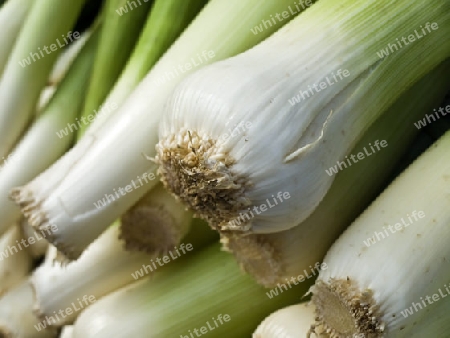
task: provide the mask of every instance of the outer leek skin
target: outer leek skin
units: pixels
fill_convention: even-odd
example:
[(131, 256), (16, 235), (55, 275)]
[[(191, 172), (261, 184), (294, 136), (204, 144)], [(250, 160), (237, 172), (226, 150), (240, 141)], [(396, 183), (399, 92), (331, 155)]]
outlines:
[(0, 26), (2, 27), (3, 33), (0, 37), (0, 75), (1, 75), (7, 62), (9, 56), (17, 39), (17, 37), (34, 2), (33, 0), (10, 0), (0, 8)]
[(25, 134), (4, 163), (0, 171), (0, 233), (4, 232), (11, 223), (19, 221), (21, 215), (20, 208), (10, 200), (9, 194), (12, 188), (24, 184), (38, 175), (63, 155), (72, 144), (73, 137), (66, 135), (60, 138), (57, 134), (66, 127), (68, 123), (77, 124), (76, 118), (81, 107), (94, 56), (96, 44), (98, 40), (98, 34), (94, 33), (90, 38), (85, 46), (70, 68), (67, 75), (59, 86), (55, 94), (40, 115)]
[[(212, 0), (202, 11), (130, 96), (121, 108), (99, 131), (92, 134), (88, 132), (71, 151), (40, 177), (21, 189), (21, 193), (15, 201), (28, 201), (24, 204), (38, 206), (27, 209), (31, 212), (27, 216), (33, 226), (39, 229), (49, 222), (56, 224), (59, 230), (54, 239), (53, 243), (70, 258), (77, 258), (84, 248), (102, 233), (104, 229), (135, 203), (159, 181), (155, 180), (98, 210), (93, 204), (115, 188), (128, 185), (133, 180), (147, 172), (156, 170), (156, 166), (152, 166), (142, 154), (154, 154), (154, 147), (157, 142), (157, 129), (166, 99), (178, 82), (195, 68), (188, 70), (172, 80), (161, 83), (157, 81), (179, 65), (183, 65), (205, 51), (213, 51), (215, 56), (206, 60), (198, 67), (239, 53), (256, 44), (275, 31), (282, 23), (276, 25), (255, 36), (250, 30), (262, 19), (277, 11), (285, 9), (296, 1), (288, 0), (255, 1), (227, 0)], [(134, 137), (129, 137), (131, 129)], [(82, 192), (84, 199), (78, 198)]]
[[(124, 15), (120, 15), (115, 11), (119, 8), (127, 5), (128, 0), (107, 0), (104, 6), (103, 21), (100, 40), (97, 50), (96, 57), (92, 71), (81, 117), (86, 119), (97, 111), (116, 81), (128, 59), (144, 22), (151, 5), (151, 1), (142, 2), (138, 9), (130, 11)], [(82, 133), (89, 123), (81, 124), (78, 132)]]
[[(343, 334), (366, 333), (372, 332), (373, 337), (440, 337), (438, 333), (447, 332), (450, 328), (450, 322), (442, 320), (450, 308), (450, 303), (444, 297), (448, 296), (447, 286), (450, 279), (450, 247), (447, 242), (450, 235), (450, 156), (450, 132), (447, 132), (399, 176), (344, 233), (331, 248), (324, 261), (331, 268), (321, 272), (313, 289), (313, 300), (318, 310), (319, 321), (334, 332)], [(399, 223), (403, 227), (394, 233), (388, 231), (384, 239), (379, 235), (375, 243), (367, 246), (367, 239), (374, 236), (374, 232), (383, 232), (386, 227)], [(351, 326), (342, 323), (353, 323), (353, 316), (344, 309), (357, 313), (360, 331)], [(404, 315), (405, 309), (411, 309), (413, 303), (422, 303), (422, 299), (425, 303), (421, 310), (417, 304), (410, 314)], [(439, 300), (433, 299), (430, 304), (425, 298), (438, 293)], [(373, 323), (370, 331), (361, 327), (366, 325), (369, 321)], [(413, 223), (407, 218), (415, 213), (416, 217)], [(347, 305), (339, 309), (339, 302)], [(340, 316), (341, 320), (336, 321), (333, 316)], [(417, 217), (420, 212), (424, 212), (424, 217)], [(330, 285), (334, 291), (329, 292)]]
[[(0, 157), (6, 156), (24, 131), (34, 112), (40, 92), (44, 87), (56, 59), (61, 51), (57, 43), (57, 39), (63, 40), (62, 35), (66, 36), (74, 24), (81, 9), (86, 0), (75, 0), (68, 2), (57, 0), (41, 0), (35, 2), (18, 37), (7, 63), (0, 81), (0, 121)], [(49, 49), (52, 44), (56, 46), (56, 52)], [(34, 63), (31, 58), (30, 53), (36, 54)], [(50, 53), (41, 50), (46, 45)], [(28, 59), (29, 64), (22, 63), (24, 59)]]
[[(328, 191), (334, 179), (325, 171), (345, 158), (371, 124), (406, 90), (450, 55), (450, 2), (443, 0), (424, 2), (404, 0), (381, 1), (325, 0), (317, 3), (259, 45), (235, 57), (213, 64), (194, 73), (177, 86), (166, 105), (166, 112), (161, 128), (156, 161), (164, 184), (210, 225), (221, 232), (272, 233), (292, 228), (310, 216)], [(399, 36), (407, 35), (412, 28), (427, 22), (438, 22), (436, 30), (381, 60), (377, 52)], [(330, 85), (293, 106), (290, 101), (310, 84), (330, 83), (329, 75), (334, 80)], [(242, 214), (264, 204), (268, 210), (253, 214), (244, 225), (233, 230), (229, 225)], [(225, 132), (249, 121), (252, 126), (235, 137), (223, 138)], [(281, 193), (283, 197), (275, 207), (272, 199), (279, 198)], [(373, 106), (365, 106), (367, 99), (375, 101)], [(420, 67), (411, 67), (419, 58)], [(273, 206), (267, 207), (269, 198)]]
[[(402, 155), (412, 142), (418, 131), (414, 123), (439, 105), (450, 85), (450, 61), (447, 60), (422, 79), (398, 99), (367, 131), (351, 153), (357, 154), (376, 140), (386, 140), (389, 146), (369, 156), (339, 173), (329, 191), (317, 208), (307, 219), (292, 229), (272, 234), (254, 234), (246, 236), (231, 236), (228, 240), (224, 240), (227, 248), (233, 252), (245, 271), (249, 273), (261, 284), (272, 288), (290, 278), (302, 274), (303, 270), (321, 261), (332, 244), (345, 229), (370, 203), (381, 192), (380, 190), (390, 178)], [(371, 101), (368, 94), (363, 102), (365, 106), (375, 105), (377, 101)]]
[(228, 314), (232, 319), (212, 330), (208, 330), (208, 337), (248, 337), (263, 318), (276, 309), (299, 301), (307, 285), (302, 285), (282, 293), (271, 299), (267, 297), (263, 288), (258, 286), (247, 276), (242, 275), (232, 256), (219, 250), (219, 246), (215, 244), (192, 257), (188, 264), (174, 262), (164, 271), (155, 275), (153, 279), (145, 279), (130, 286), (109, 295), (91, 306), (82, 313), (75, 323), (73, 337), (79, 338), (128, 337), (139, 337), (160, 338), (189, 336), (189, 330), (206, 326), (207, 321), (214, 327), (213, 317)]

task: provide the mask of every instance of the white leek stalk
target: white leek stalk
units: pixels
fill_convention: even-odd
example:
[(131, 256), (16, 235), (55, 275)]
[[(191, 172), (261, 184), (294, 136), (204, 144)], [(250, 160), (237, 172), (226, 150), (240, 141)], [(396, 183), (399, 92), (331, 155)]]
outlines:
[[(294, 227), (309, 216), (327, 193), (334, 179), (325, 171), (344, 159), (370, 125), (408, 88), (450, 55), (450, 2), (443, 0), (420, 2), (405, 0), (391, 0), (387, 1), (321, 0), (259, 45), (237, 56), (197, 71), (181, 83), (167, 103), (165, 118), (161, 127), (157, 161), (160, 165), (159, 172), (165, 185), (214, 228), (224, 232), (274, 233)], [(376, 52), (398, 37), (406, 36), (415, 28), (420, 29), (422, 24), (429, 29), (428, 34), (381, 60)], [(377, 103), (371, 106), (364, 104), (368, 97)], [(411, 66), (419, 57), (421, 66)], [(236, 226), (236, 219), (243, 223)]]
[[(450, 85), (450, 59), (422, 79), (404, 94), (368, 129), (351, 153), (356, 154), (368, 149), (371, 154), (348, 168), (338, 173), (328, 193), (311, 215), (297, 226), (291, 229), (271, 234), (251, 234), (247, 236), (234, 235), (223, 239), (228, 250), (232, 251), (245, 271), (251, 274), (259, 283), (268, 287), (276, 287), (278, 283), (285, 284), (300, 275), (305, 275), (304, 270), (309, 271), (310, 267), (321, 261), (332, 244), (345, 229), (370, 203), (379, 193), (404, 153), (419, 131), (413, 124), (438, 106)], [(385, 140), (389, 146), (374, 154), (370, 149), (369, 144), (373, 144), (377, 140)], [(366, 94), (364, 104), (368, 106), (377, 104), (377, 98)]]
[(33, 289), (28, 279), (24, 279), (20, 284), (0, 298), (0, 336), (8, 338), (57, 338), (57, 330), (42, 323), (33, 313), (33, 304), (34, 298)]
[[(31, 279), (36, 297), (36, 303), (34, 307), (42, 320), (60, 310), (70, 307), (73, 302), (77, 303), (77, 299), (81, 299), (85, 296), (92, 296), (97, 300), (103, 296), (136, 280), (131, 276), (144, 265), (149, 263), (152, 257), (143, 253), (130, 253), (124, 249), (122, 241), (118, 239), (119, 227), (116, 225), (111, 227), (89, 246), (87, 250), (82, 254), (78, 260), (65, 264), (60, 264), (49, 260), (34, 271)], [(71, 315), (59, 316), (51, 323), (46, 324), (60, 326), (72, 322), (85, 307), (77, 306)]]
[[(175, 262), (185, 255), (178, 256), (176, 249), (181, 252), (181, 244), (171, 248), (172, 253), (158, 256), (145, 254), (140, 252), (128, 252), (124, 247), (123, 241), (119, 240), (119, 225), (113, 225), (108, 229), (85, 250), (79, 259), (66, 265), (56, 264), (50, 259), (33, 273), (32, 280), (37, 300), (35, 307), (42, 319), (56, 311), (70, 307), (71, 303), (86, 296), (92, 296), (97, 300), (106, 295), (137, 280), (161, 271), (172, 264), (173, 257), (177, 257)], [(214, 238), (206, 225), (196, 222), (192, 225), (195, 229), (195, 237), (188, 235), (183, 241), (182, 247), (191, 244), (195, 250), (209, 244)], [(68, 316), (58, 318), (51, 324), (59, 326), (72, 322), (83, 308), (78, 305), (79, 310)], [(166, 255), (172, 258), (170, 264), (163, 258)], [(158, 259), (164, 261), (161, 267)]]
[[(123, 188), (150, 171), (153, 176), (157, 166), (152, 166), (143, 154), (155, 155), (155, 145), (158, 139), (157, 130), (166, 100), (176, 84), (189, 73), (204, 65), (239, 53), (259, 42), (276, 30), (285, 22), (278, 23), (256, 35), (251, 32), (252, 28), (274, 12), (286, 9), (296, 1), (290, 0), (251, 1), (233, 0), (211, 0), (192, 23), (165, 54), (117, 112), (95, 133), (87, 133), (71, 151), (42, 175), (21, 189), (15, 200), (22, 204), (22, 208), (30, 211), (28, 218), (35, 228), (46, 228), (50, 222), (59, 226), (53, 242), (69, 257), (76, 258), (86, 246), (102, 233), (104, 229), (134, 204), (157, 183), (156, 177), (148, 183), (101, 208), (96, 208), (95, 204), (107, 194), (113, 194), (115, 189)], [(184, 68), (184, 72), (177, 70), (180, 66)]]
[(41, 0), (35, 1), (18, 37), (7, 63), (0, 81), (0, 140), (0, 157), (6, 156), (18, 140), (32, 117), (40, 93), (45, 85), (54, 63), (61, 50), (61, 45), (67, 44), (68, 39), (74, 39), (78, 32), (72, 34), (70, 30), (75, 22), (85, 0), (75, 0), (68, 2), (57, 0)]
[(450, 277), (450, 248), (448, 241), (450, 234), (450, 142), (450, 132), (447, 132), (396, 179), (343, 234), (330, 249), (324, 261), (330, 268), (321, 272), (312, 290), (314, 303), (317, 309), (318, 324), (322, 325), (334, 337), (342, 337), (357, 334), (373, 337), (440, 337), (437, 332), (446, 332), (446, 337), (450, 328), (450, 322), (442, 320), (442, 316), (449, 316), (450, 302), (446, 298), (450, 293), (449, 283)]
[(21, 215), (20, 208), (9, 199), (9, 194), (12, 188), (24, 184), (38, 175), (65, 153), (72, 144), (73, 136), (65, 134), (68, 124), (76, 125), (76, 118), (81, 107), (94, 56), (98, 34), (94, 33), (70, 68), (67, 75), (59, 86), (57, 91), (42, 112), (4, 162), (0, 172), (0, 234), (12, 223), (19, 221)]
[(21, 29), (32, 6), (35, 1), (33, 0), (8, 0), (0, 9), (0, 25), (2, 28), (3, 32), (0, 36), (0, 77), (2, 74), (5, 66)]
[[(261, 323), (253, 334), (253, 338), (306, 338), (311, 332), (311, 327), (315, 322), (315, 308), (313, 304), (305, 302), (300, 304), (293, 305), (276, 311), (269, 316)], [(318, 330), (315, 336), (322, 337), (318, 336), (319, 332)]]
[(305, 286), (293, 288), (271, 299), (266, 296), (265, 289), (256, 285), (252, 279), (242, 274), (232, 256), (219, 250), (219, 245), (215, 244), (191, 256), (187, 265), (184, 261), (173, 262), (164, 270), (149, 279), (144, 279), (108, 295), (89, 307), (81, 313), (74, 325), (74, 338), (141, 337), (157, 338), (180, 337), (195, 337), (195, 331), (205, 333), (205, 327), (209, 338), (226, 337), (248, 337), (265, 317), (278, 308), (298, 302), (305, 289)]
[(150, 254), (160, 254), (166, 252), (179, 244), (184, 236), (188, 233), (192, 219), (192, 214), (163, 187), (161, 183), (156, 186), (124, 215), (121, 219), (121, 229), (120, 238), (125, 241), (125, 245), (128, 250), (139, 250), (144, 251)]
[(32, 266), (32, 258), (26, 247), (26, 242), (24, 245), (22, 235), (19, 226), (15, 225), (7, 229), (9, 230), (0, 237), (0, 295), (18, 284), (24, 279), (30, 271)]

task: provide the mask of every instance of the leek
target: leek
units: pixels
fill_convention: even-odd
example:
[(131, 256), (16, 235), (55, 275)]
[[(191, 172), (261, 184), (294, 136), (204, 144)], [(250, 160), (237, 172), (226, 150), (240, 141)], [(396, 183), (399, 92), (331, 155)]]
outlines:
[(230, 254), (219, 251), (219, 246), (215, 244), (191, 257), (188, 266), (182, 261), (174, 262), (159, 274), (155, 274), (152, 279), (144, 279), (104, 297), (81, 313), (74, 325), (73, 337), (95, 338), (112, 337), (188, 337), (195, 336), (195, 332), (208, 333), (208, 337), (248, 337), (262, 319), (277, 308), (298, 302), (305, 290), (306, 285), (286, 291), (271, 299), (267, 297), (263, 288), (258, 286), (247, 276), (241, 274), (237, 265)]
[(76, 125), (76, 117), (81, 106), (94, 55), (98, 34), (94, 32), (70, 68), (67, 75), (59, 86), (57, 91), (37, 119), (28, 130), (9, 156), (0, 171), (0, 215), (0, 233), (4, 232), (11, 223), (19, 221), (21, 215), (20, 210), (8, 197), (11, 189), (18, 185), (24, 184), (38, 175), (65, 153), (72, 144), (72, 138), (64, 137), (64, 127), (69, 123)]
[(70, 31), (78, 15), (85, 0), (75, 0), (68, 2), (57, 0), (41, 0), (35, 1), (24, 25), (21, 30), (0, 80), (0, 121), (0, 157), (6, 156), (24, 131), (34, 111), (40, 92), (45, 85), (54, 62), (63, 46), (79, 37), (79, 33)]
[(448, 314), (450, 303), (444, 299), (450, 292), (448, 284), (450, 277), (450, 248), (448, 244), (450, 217), (449, 207), (450, 197), (450, 163), (448, 154), (450, 150), (450, 132), (449, 131), (405, 170), (355, 221), (334, 244), (328, 252), (324, 260), (330, 269), (321, 272), (313, 288), (313, 301), (317, 308), (318, 326), (322, 326), (334, 337), (356, 334), (373, 337), (439, 337), (438, 332), (449, 332), (450, 322), (442, 319)]
[[(153, 275), (174, 263), (160, 265), (158, 259), (162, 259), (164, 263), (168, 263), (164, 257), (168, 255), (171, 260), (176, 256), (176, 261), (185, 255), (178, 256), (177, 251), (181, 253), (181, 248), (190, 245), (196, 250), (210, 243), (215, 237), (206, 225), (196, 221), (192, 226), (195, 230), (195, 235), (187, 235), (184, 239), (182, 244), (176, 243), (169, 253), (148, 255), (140, 252), (128, 252), (124, 247), (124, 243), (119, 238), (119, 227), (116, 223), (108, 229), (85, 250), (78, 260), (71, 262), (67, 265), (55, 264), (50, 260), (35, 270), (31, 279), (36, 297), (35, 307), (41, 319), (51, 315), (56, 311), (70, 307), (70, 304), (86, 295), (93, 296), (97, 300), (106, 295), (137, 280)], [(66, 316), (55, 318), (48, 325), (60, 326), (72, 322), (82, 309), (81, 308)]]
[[(416, 2), (405, 0), (377, 1), (321, 0), (259, 45), (237, 56), (197, 71), (178, 86), (168, 101), (161, 129), (156, 161), (164, 184), (200, 217), (208, 221), (212, 227), (224, 233), (272, 233), (292, 228), (310, 216), (328, 191), (334, 179), (326, 171), (339, 161), (347, 161), (346, 157), (370, 125), (406, 90), (450, 55), (450, 2), (443, 0)], [(415, 27), (421, 31), (422, 37), (381, 60), (376, 52), (395, 39), (409, 34)], [(388, 145), (375, 143), (368, 151), (378, 151)], [(363, 103), (369, 97), (376, 105), (366, 107)]]
[[(29, 210), (27, 217), (34, 228), (46, 228), (49, 223), (58, 225), (58, 231), (52, 242), (70, 258), (75, 258), (110, 224), (134, 204), (157, 183), (155, 179), (111, 203), (99, 209), (94, 204), (106, 194), (112, 194), (114, 190), (125, 187), (148, 172), (150, 167), (153, 177), (157, 166), (151, 167), (147, 159), (141, 154), (155, 155), (154, 146), (157, 142), (157, 128), (165, 101), (178, 81), (196, 68), (241, 52), (259, 42), (276, 30), (282, 23), (275, 24), (256, 36), (249, 30), (263, 18), (294, 3), (292, 0), (273, 0), (264, 2), (233, 0), (213, 0), (207, 5), (136, 89), (120, 109), (96, 132), (91, 134), (87, 133), (67, 155), (39, 177), (20, 189), (15, 200), (21, 205), (23, 210)], [(184, 72), (175, 72), (178, 66), (184, 67)], [(134, 137), (129, 137), (132, 129)], [(185, 66), (188, 62), (190, 69)]]
[[(322, 260), (329, 248), (336, 239), (376, 196), (387, 181), (405, 149), (407, 149), (418, 132), (413, 123), (434, 109), (445, 94), (450, 84), (450, 60), (443, 63), (422, 79), (398, 99), (367, 131), (351, 153), (358, 154), (376, 140), (386, 140), (388, 147), (370, 156), (339, 173), (329, 191), (317, 208), (307, 219), (292, 229), (272, 234), (253, 234), (246, 236), (234, 235), (223, 241), (228, 249), (233, 252), (239, 262), (259, 283), (268, 287), (274, 287), (279, 283), (284, 283), (293, 277), (303, 274), (304, 270)], [(377, 98), (366, 93), (362, 108), (377, 104)]]

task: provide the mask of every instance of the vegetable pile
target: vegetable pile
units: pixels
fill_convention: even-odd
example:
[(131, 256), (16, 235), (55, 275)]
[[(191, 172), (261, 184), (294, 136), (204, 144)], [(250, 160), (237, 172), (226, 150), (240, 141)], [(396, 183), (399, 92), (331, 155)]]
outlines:
[(329, 337), (344, 338), (450, 337), (450, 230), (450, 0), (371, 0), (8, 0), (0, 2), (0, 159), (0, 338), (246, 337), (263, 338)]

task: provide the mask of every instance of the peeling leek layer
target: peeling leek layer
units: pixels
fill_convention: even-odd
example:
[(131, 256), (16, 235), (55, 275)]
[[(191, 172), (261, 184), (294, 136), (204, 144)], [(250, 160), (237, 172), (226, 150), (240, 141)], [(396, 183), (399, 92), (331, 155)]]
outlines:
[(445, 299), (450, 293), (449, 285), (450, 275), (450, 247), (448, 243), (450, 232), (450, 158), (448, 154), (450, 150), (450, 131), (443, 136), (404, 171), (355, 221), (333, 245), (324, 260), (330, 268), (321, 272), (312, 290), (314, 303), (317, 309), (317, 322), (331, 333), (331, 337), (338, 337), (356, 334), (364, 334), (374, 337), (440, 337), (439, 333), (448, 332), (450, 325), (448, 318), (450, 303)]
[[(450, 55), (450, 2), (443, 0), (421, 2), (405, 0), (377, 1), (321, 0), (259, 45), (235, 57), (214, 64), (197, 71), (179, 84), (166, 104), (166, 112), (161, 128), (156, 160), (163, 183), (200, 217), (208, 221), (213, 228), (224, 233), (272, 233), (292, 228), (310, 216), (329, 190), (334, 178), (325, 171), (346, 157), (371, 124), (411, 86)], [(376, 51), (398, 38), (428, 22), (430, 33), (381, 60)], [(368, 96), (375, 104), (367, 107), (364, 102)], [(243, 128), (249, 121), (251, 128)]]
[[(241, 274), (232, 256), (219, 250), (219, 245), (216, 244), (195, 254), (188, 262), (174, 262), (163, 271), (152, 278), (143, 280), (111, 294), (103, 298), (84, 311), (75, 322), (73, 337), (87, 338), (92, 337), (100, 338), (107, 337), (145, 337), (160, 338), (190, 336), (190, 332), (198, 331), (209, 323), (208, 337), (248, 337), (263, 318), (278, 308), (298, 302), (306, 289), (306, 284), (286, 291), (271, 299), (266, 296), (266, 290), (254, 283), (252, 279)], [(227, 321), (223, 320), (226, 314), (231, 318)], [(219, 319), (219, 315), (222, 319), (222, 325)]]
[[(368, 129), (350, 154), (357, 154), (376, 141), (385, 140), (389, 146), (369, 156), (338, 173), (328, 193), (311, 215), (297, 226), (288, 230), (271, 234), (253, 234), (245, 236), (233, 235), (223, 239), (226, 248), (232, 252), (245, 271), (252, 275), (260, 284), (271, 287), (302, 274), (317, 262), (321, 262), (331, 245), (345, 229), (370, 203), (381, 191), (382, 187), (388, 182), (402, 155), (411, 144), (418, 131), (413, 124), (438, 106), (450, 86), (450, 60), (447, 60), (422, 79), (404, 94)], [(377, 104), (377, 99), (366, 92), (362, 104), (368, 107)]]
[[(21, 206), (23, 210), (29, 210), (28, 220), (32, 226), (38, 229), (45, 229), (51, 224), (56, 224), (58, 231), (52, 240), (67, 257), (75, 258), (112, 223), (134, 204), (159, 181), (155, 180), (98, 209), (94, 204), (106, 194), (110, 194), (116, 189), (126, 186), (149, 171), (153, 176), (157, 169), (142, 155), (155, 156), (155, 145), (158, 141), (157, 130), (166, 100), (177, 83), (188, 74), (209, 63), (235, 55), (253, 46), (277, 30), (284, 22), (275, 24), (263, 32), (256, 35), (251, 32), (252, 28), (273, 13), (285, 9), (296, 1), (290, 0), (273, 1), (211, 0), (191, 24), (164, 55), (116, 113), (106, 123), (103, 127), (91, 134), (87, 132), (76, 146), (45, 172), (27, 185), (21, 188), (15, 199)], [(189, 63), (193, 65), (192, 59), (196, 62), (196, 66), (184, 71), (174, 72), (179, 67)], [(209, 57), (209, 52), (213, 52), (214, 58)]]

